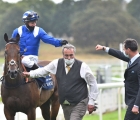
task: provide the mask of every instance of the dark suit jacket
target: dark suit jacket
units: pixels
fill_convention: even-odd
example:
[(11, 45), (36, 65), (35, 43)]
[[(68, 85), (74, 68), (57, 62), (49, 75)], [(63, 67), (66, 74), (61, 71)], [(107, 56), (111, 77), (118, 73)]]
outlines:
[[(140, 57), (138, 57), (130, 66), (129, 68), (126, 68), (124, 75), (125, 81), (124, 79), (125, 87), (125, 101), (126, 105), (131, 105), (129, 104), (133, 105), (132, 104), (136, 105), (140, 107)], [(109, 54), (120, 59), (124, 61), (129, 62), (130, 59), (126, 57), (125, 56), (121, 51), (115, 50), (110, 48), (108, 54)]]

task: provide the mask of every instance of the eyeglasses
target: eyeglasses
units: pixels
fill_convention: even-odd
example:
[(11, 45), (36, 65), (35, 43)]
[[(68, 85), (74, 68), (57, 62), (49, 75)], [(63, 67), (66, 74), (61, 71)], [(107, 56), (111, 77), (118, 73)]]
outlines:
[(64, 54), (64, 55), (66, 58), (71, 57), (71, 58), (75, 55), (73, 54)]

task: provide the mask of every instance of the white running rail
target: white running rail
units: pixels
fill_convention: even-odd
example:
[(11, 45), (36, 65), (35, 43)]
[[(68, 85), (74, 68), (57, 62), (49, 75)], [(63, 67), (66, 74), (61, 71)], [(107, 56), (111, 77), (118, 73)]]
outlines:
[[(103, 113), (102, 112), (103, 106), (102, 105), (103, 101), (102, 96), (102, 91), (105, 89), (115, 88), (119, 90), (117, 90), (118, 92), (118, 94), (117, 92), (118, 96), (117, 102), (118, 100), (117, 104), (118, 102), (118, 120), (121, 120), (121, 109), (123, 104), (123, 108), (125, 108), (124, 99), (124, 93), (122, 93), (122, 89), (124, 92), (123, 87), (124, 89), (124, 83), (122, 82), (116, 82), (114, 83), (108, 83), (102, 84), (98, 84), (99, 92), (98, 101), (97, 101), (99, 105), (99, 120), (103, 120), (102, 115)], [(123, 103), (120, 102), (124, 101), (123, 102)], [(109, 95), (108, 97), (110, 97)], [(110, 102), (109, 100), (108, 102)]]

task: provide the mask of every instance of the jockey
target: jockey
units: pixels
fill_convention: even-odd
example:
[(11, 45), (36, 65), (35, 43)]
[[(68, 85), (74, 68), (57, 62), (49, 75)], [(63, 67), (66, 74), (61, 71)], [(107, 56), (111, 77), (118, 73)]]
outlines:
[(22, 62), (25, 66), (25, 67), (29, 68), (33, 70), (38, 68), (38, 64), (37, 66), (38, 60), (38, 54), (40, 43), (40, 39), (45, 43), (53, 45), (56, 47), (58, 47), (64, 45), (68, 43), (66, 40), (57, 39), (53, 37), (48, 35), (43, 29), (37, 26), (36, 25), (39, 18), (38, 14), (36, 12), (32, 11), (26, 11), (23, 15), (22, 19), (25, 25), (20, 26), (20, 27), (15, 29), (12, 34), (12, 38), (15, 38), (17, 35), (18, 34), (20, 35), (20, 39), (19, 43), (20, 47), (20, 52), (23, 57)]

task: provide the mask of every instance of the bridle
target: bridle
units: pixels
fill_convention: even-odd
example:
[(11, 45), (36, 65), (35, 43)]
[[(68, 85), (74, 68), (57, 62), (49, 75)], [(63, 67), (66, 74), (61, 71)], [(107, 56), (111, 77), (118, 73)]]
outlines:
[[(22, 72), (20, 66), (21, 57), (20, 56), (20, 52), (18, 49), (17, 61), (13, 60), (15, 59), (13, 58), (9, 61), (7, 61), (7, 55), (8, 57), (6, 50), (5, 53), (5, 68), (4, 68), (6, 72), (5, 74), (4, 72), (4, 76), (9, 76), (11, 80), (12, 79), (16, 79), (16, 78), (18, 74), (22, 74)], [(18, 43), (14, 42), (9, 42), (5, 45), (5, 49), (6, 49), (8, 44), (17, 44), (18, 46)]]
[(23, 71), (27, 71), (26, 70), (24, 66), (21, 62), (22, 57), (21, 57), (19, 44), (20, 36), (18, 33), (16, 36), (16, 38), (14, 38), (8, 39), (8, 36), (6, 32), (4, 35), (4, 40), (5, 40), (7, 44), (5, 46), (5, 55), (4, 53), (5, 58), (4, 71), (3, 75), (0, 79), (1, 82), (2, 80), (2, 84), (3, 84), (5, 88), (10, 89), (18, 87), (21, 85), (26, 84), (27, 82), (29, 83), (35, 81), (33, 80), (29, 81), (27, 77), (26, 79), (23, 74)]
[[(17, 60), (14, 60), (14, 58), (11, 58), (11, 60), (7, 61), (8, 54), (6, 50), (5, 51), (5, 62), (4, 71), (4, 75), (0, 78), (0, 82), (1, 80), (4, 84), (5, 88), (10, 89), (19, 87), (19, 86), (28, 83), (24, 81), (27, 81), (28, 79), (29, 78), (24, 78), (23, 73), (24, 70), (25, 72), (25, 68), (21, 62), (22, 56), (21, 58), (20, 50), (20, 48), (17, 52)], [(17, 44), (18, 47), (18, 43), (16, 42), (8, 42), (5, 46), (5, 50), (8, 44)], [(13, 84), (9, 83), (5, 81), (6, 79), (12, 81), (16, 83)], [(33, 82), (36, 80), (31, 80), (29, 81), (28, 82), (29, 83)], [(15, 47), (14, 49), (16, 49)], [(17, 82), (18, 81), (20, 82)]]

